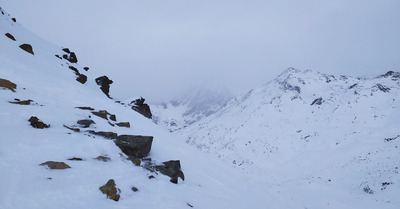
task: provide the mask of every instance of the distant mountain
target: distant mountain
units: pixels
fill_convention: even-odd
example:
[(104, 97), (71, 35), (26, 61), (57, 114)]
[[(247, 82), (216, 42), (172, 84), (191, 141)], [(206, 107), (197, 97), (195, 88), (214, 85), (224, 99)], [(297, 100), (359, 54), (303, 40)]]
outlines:
[(172, 132), (182, 129), (213, 114), (225, 104), (228, 100), (232, 98), (232, 94), (224, 87), (209, 84), (207, 85), (200, 85), (185, 92), (183, 94), (167, 103), (163, 103), (159, 105), (152, 105), (151, 110), (153, 114), (153, 121), (157, 124)]

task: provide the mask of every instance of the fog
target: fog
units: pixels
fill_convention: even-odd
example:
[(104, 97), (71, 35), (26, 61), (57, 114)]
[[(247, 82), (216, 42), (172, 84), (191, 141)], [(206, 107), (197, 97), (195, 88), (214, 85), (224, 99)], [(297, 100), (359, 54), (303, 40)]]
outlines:
[(390, 70), (399, 71), (400, 65), (400, 1), (396, 0), (377, 1), (373, 0), (298, 1), (240, 0), (115, 0), (71, 0), (67, 1), (49, 0), (0, 0), (0, 6), (13, 16), (26, 28), (53, 43), (69, 48), (77, 54), (80, 64), (101, 75), (108, 75), (114, 82), (111, 88), (111, 96), (122, 99), (133, 96), (143, 96), (151, 103), (168, 100), (193, 85), (208, 82), (213, 82), (227, 87), (236, 95), (260, 86), (274, 78), (281, 72), (289, 67), (305, 70), (310, 69), (334, 75), (375, 76)]

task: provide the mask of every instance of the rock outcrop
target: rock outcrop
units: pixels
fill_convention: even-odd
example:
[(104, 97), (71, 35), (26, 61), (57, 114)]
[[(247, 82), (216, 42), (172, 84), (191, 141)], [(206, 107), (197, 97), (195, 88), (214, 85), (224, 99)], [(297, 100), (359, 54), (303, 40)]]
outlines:
[(148, 155), (148, 154), (151, 150), (152, 143), (153, 141), (153, 137), (151, 136), (130, 135), (129, 135), (119, 135), (115, 141), (115, 143), (122, 151), (123, 152), (131, 158), (133, 159), (136, 158), (142, 158)]
[(114, 180), (112, 179), (110, 179), (107, 183), (99, 188), (102, 193), (106, 195), (108, 199), (113, 199), (111, 200), (118, 201), (120, 198), (120, 189), (117, 188)]
[(132, 109), (136, 111), (146, 117), (150, 119), (152, 118), (152, 114), (149, 105), (145, 104), (145, 100), (142, 96), (141, 98), (135, 100), (130, 103), (131, 106), (132, 104)]
[(178, 160), (170, 160), (172, 161), (163, 162), (163, 165), (157, 165), (154, 167), (155, 169), (163, 174), (168, 176), (172, 178), (169, 180), (173, 183), (177, 184), (178, 182), (178, 177), (180, 177), (183, 181), (184, 179), (184, 175), (181, 169), (180, 161)]
[(102, 76), (95, 79), (95, 80), (98, 86), (99, 84), (100, 88), (107, 97), (111, 98), (109, 94), (110, 84), (111, 84), (114, 82), (111, 80), (106, 76)]
[(16, 92), (15, 90), (17, 87), (18, 86), (14, 83), (8, 80), (4, 79), (1, 79), (0, 77), (0, 87), (11, 90), (12, 92)]
[(29, 53), (33, 55), (34, 55), (33, 49), (31, 45), (29, 44), (23, 44), (19, 46), (21, 47), (20, 48)]
[(64, 169), (71, 168), (70, 166), (63, 162), (47, 161), (45, 162), (40, 164), (40, 166), (46, 166), (51, 169)]

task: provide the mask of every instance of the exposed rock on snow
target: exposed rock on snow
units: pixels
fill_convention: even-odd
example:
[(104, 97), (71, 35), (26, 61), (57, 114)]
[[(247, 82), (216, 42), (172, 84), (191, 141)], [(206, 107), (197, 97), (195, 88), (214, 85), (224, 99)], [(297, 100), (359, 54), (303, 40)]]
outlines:
[(45, 162), (40, 164), (40, 166), (46, 166), (51, 169), (64, 169), (71, 168), (70, 166), (63, 162), (47, 161)]
[(16, 41), (16, 40), (13, 35), (9, 34), (11, 33), (7, 33), (4, 35), (14, 41)]
[(96, 131), (91, 130), (87, 132), (91, 133), (89, 134), (97, 135), (110, 139), (116, 139), (118, 136), (118, 134), (113, 132), (108, 132), (100, 131), (96, 132)]
[(75, 132), (80, 132), (80, 130), (81, 129), (77, 128), (70, 127), (64, 124), (63, 126), (66, 128)]
[(68, 54), (64, 54), (63, 57), (65, 59), (72, 63), (77, 63), (78, 61), (78, 60), (75, 53), (70, 51), (68, 48), (63, 48), (62, 50)]
[(110, 87), (111, 86), (109, 85), (113, 83), (112, 79), (111, 81), (107, 76), (102, 76), (95, 79), (95, 80), (98, 86), (99, 84), (100, 88), (107, 97), (111, 98), (109, 94)]
[(33, 116), (27, 121), (29, 121), (31, 126), (35, 128), (40, 129), (48, 128), (51, 126), (49, 125), (48, 125), (39, 120), (40, 119), (35, 116)]
[(15, 90), (17, 87), (18, 86), (14, 83), (8, 80), (4, 79), (1, 79), (0, 77), (0, 87), (11, 90), (12, 92), (16, 92)]
[(120, 127), (123, 127), (130, 128), (130, 123), (128, 122), (118, 122), (120, 123), (116, 123), (114, 124)]
[(22, 101), (18, 99), (13, 99), (16, 101), (9, 101), (9, 103), (13, 104), (26, 105), (30, 105), (33, 100), (28, 99), (30, 100), (22, 100)]
[(101, 110), (99, 111), (94, 111), (91, 113), (106, 120), (108, 120), (108, 117), (106, 116), (110, 116), (109, 118), (111, 119), (109, 120), (116, 121), (116, 116), (110, 113), (105, 110)]
[(105, 162), (111, 161), (111, 158), (104, 156), (99, 156), (95, 158), (94, 159)]
[(31, 45), (29, 44), (23, 44), (19, 46), (21, 47), (20, 48), (29, 53), (33, 55), (34, 55), (33, 49)]
[(182, 180), (186, 179), (184, 177), (183, 171), (182, 173), (181, 168), (180, 161), (178, 160), (170, 160), (172, 161), (163, 162), (163, 165), (158, 165), (154, 166), (154, 169), (162, 173), (163, 174), (168, 176), (172, 178), (169, 180), (173, 183), (177, 184), (178, 182), (178, 178), (179, 176)]
[(82, 120), (78, 120), (77, 123), (78, 124), (83, 128), (87, 128), (90, 127), (91, 124), (95, 124), (96, 123), (92, 120), (86, 119)]
[(142, 158), (148, 155), (148, 154), (151, 150), (152, 143), (153, 141), (153, 137), (151, 136), (128, 135), (119, 135), (115, 141), (115, 143), (122, 151), (123, 152), (130, 157), (135, 158)]
[(120, 198), (120, 194), (121, 190), (118, 188), (116, 188), (116, 185), (114, 180), (112, 179), (110, 179), (107, 183), (99, 188), (102, 193), (106, 195), (108, 199), (113, 199), (111, 200), (118, 201)]
[(140, 98), (135, 100), (130, 103), (131, 106), (132, 104), (132, 109), (138, 112), (144, 116), (150, 119), (152, 118), (152, 114), (149, 105), (144, 103), (145, 101), (146, 100), (142, 97)]

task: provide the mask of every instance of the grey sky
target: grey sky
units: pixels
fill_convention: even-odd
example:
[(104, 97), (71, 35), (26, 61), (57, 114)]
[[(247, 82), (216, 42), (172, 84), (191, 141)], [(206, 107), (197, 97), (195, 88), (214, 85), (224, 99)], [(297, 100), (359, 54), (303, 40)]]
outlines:
[(282, 71), (289, 67), (315, 70), (336, 75), (373, 76), (391, 70), (400, 71), (400, 0), (335, 0), (331, 1), (317, 0), (288, 1), (250, 0), (105, 0), (0, 0), (0, 5), (29, 30), (56, 44), (68, 47), (77, 53), (80, 64), (90, 67), (100, 75), (105, 74), (115, 81), (111, 89), (111, 94), (118, 98), (133, 96), (143, 96), (151, 102), (156, 102), (168, 99), (192, 85), (209, 80), (226, 85), (234, 93), (241, 93), (260, 86), (275, 77)]

